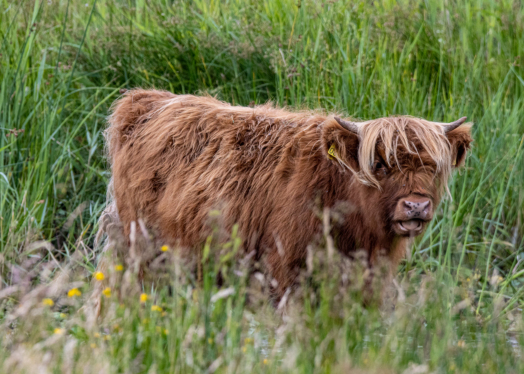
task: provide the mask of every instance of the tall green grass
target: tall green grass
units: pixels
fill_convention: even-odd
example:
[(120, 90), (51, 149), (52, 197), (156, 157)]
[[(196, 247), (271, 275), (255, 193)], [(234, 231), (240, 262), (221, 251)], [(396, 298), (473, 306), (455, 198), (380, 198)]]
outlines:
[[(39, 362), (55, 370), (204, 372), (210, 368), (225, 372), (341, 372), (357, 368), (379, 372), (425, 371), (430, 372), (522, 372), (521, 346), (523, 289), (524, 135), (524, 67), (524, 4), (519, 1), (299, 1), (277, 0), (251, 1), (230, 0), (160, 1), (16, 1), (0, 0), (0, 310), (5, 338), (0, 364), (28, 372)], [(114, 312), (100, 324), (100, 332), (112, 340), (97, 339), (80, 313), (74, 313), (81, 304), (64, 295), (74, 285), (87, 292), (90, 274), (96, 265), (93, 234), (104, 203), (108, 174), (102, 135), (110, 103), (119, 96), (119, 89), (139, 86), (162, 88), (178, 93), (208, 93), (240, 106), (271, 101), (294, 108), (322, 108), (364, 120), (394, 114), (408, 114), (438, 121), (450, 121), (465, 115), (472, 123), (475, 142), (464, 170), (454, 177), (449, 187), (452, 198), (444, 199), (433, 222), (399, 270), (400, 299), (394, 312), (363, 309), (343, 292), (329, 264), (320, 264), (313, 277), (318, 284), (314, 303), (307, 288), (295, 300), (287, 318), (280, 318), (270, 305), (257, 308), (245, 303), (246, 287), (244, 280), (233, 277), (223, 287), (233, 287), (234, 295), (216, 302), (209, 301), (219, 287), (210, 280), (219, 269), (208, 269), (208, 282), (194, 295), (195, 280), (180, 275), (172, 288), (181, 292), (156, 291), (168, 314), (161, 318), (138, 302), (138, 290), (117, 302), (115, 298), (117, 283), (112, 284), (113, 295), (106, 301)], [(72, 269), (60, 292), (33, 290)], [(40, 306), (42, 297), (53, 294), (53, 308)], [(23, 305), (31, 305), (35, 312), (17, 313)], [(64, 334), (53, 335), (54, 327), (64, 327)], [(33, 357), (24, 364), (17, 357)]]

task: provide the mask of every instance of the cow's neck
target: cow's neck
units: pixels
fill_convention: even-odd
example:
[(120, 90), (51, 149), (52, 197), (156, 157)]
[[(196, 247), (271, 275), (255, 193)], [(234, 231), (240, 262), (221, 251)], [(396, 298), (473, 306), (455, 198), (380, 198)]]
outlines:
[(390, 233), (386, 233), (384, 229), (367, 221), (361, 212), (357, 211), (347, 216), (344, 225), (341, 229), (338, 239), (339, 243), (339, 247), (342, 252), (349, 255), (359, 250), (365, 250), (371, 263), (375, 262), (379, 256), (385, 256), (397, 265), (404, 256), (406, 252), (406, 248), (410, 242), (409, 238), (400, 237)]

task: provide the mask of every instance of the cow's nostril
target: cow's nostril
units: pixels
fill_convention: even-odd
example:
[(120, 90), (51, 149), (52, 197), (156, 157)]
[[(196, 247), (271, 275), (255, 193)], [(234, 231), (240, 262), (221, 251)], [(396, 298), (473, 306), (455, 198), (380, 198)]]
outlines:
[(428, 199), (427, 201), (420, 203), (420, 204), (419, 210), (421, 211), (425, 211), (428, 207), (429, 209), (430, 202)]

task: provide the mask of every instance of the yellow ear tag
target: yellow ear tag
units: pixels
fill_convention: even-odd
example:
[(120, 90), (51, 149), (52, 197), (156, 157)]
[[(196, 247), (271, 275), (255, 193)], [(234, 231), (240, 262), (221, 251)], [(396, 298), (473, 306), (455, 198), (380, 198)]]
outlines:
[(333, 143), (330, 147), (328, 151), (328, 153), (330, 157), (330, 158), (335, 159), (337, 158), (335, 144)]

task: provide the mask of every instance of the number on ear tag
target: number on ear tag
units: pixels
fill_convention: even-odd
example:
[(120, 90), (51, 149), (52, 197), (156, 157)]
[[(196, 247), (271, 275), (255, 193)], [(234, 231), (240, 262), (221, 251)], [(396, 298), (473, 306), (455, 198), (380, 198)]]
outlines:
[(329, 149), (328, 152), (328, 153), (331, 158), (335, 159), (337, 158), (335, 144), (332, 144)]

